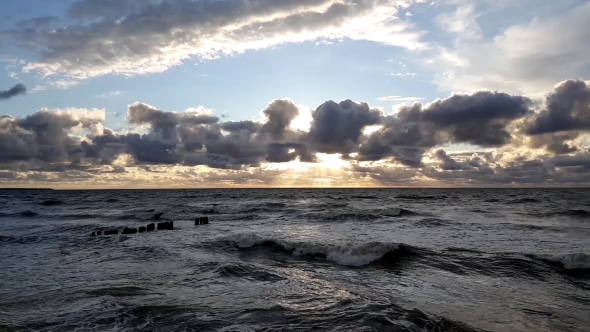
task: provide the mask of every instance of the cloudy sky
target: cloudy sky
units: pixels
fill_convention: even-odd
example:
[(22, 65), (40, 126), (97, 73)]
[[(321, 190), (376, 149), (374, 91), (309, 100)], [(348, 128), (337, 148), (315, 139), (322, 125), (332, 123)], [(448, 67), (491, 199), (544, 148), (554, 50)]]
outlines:
[(590, 178), (590, 0), (59, 0), (25, 0), (4, 2), (0, 14), (0, 148), (0, 187), (118, 188), (319, 186), (469, 187), (508, 186), (589, 186)]

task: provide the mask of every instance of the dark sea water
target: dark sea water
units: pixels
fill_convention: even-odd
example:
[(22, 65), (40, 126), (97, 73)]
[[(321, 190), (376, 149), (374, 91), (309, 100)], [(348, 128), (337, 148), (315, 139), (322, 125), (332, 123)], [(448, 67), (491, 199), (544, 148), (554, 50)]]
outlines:
[[(422, 190), (354, 189), (295, 189), (241, 190), (35, 191), (0, 190), (0, 330), (81, 331), (131, 331), (136, 330), (183, 331), (590, 331), (590, 190), (490, 189)], [(145, 226), (158, 211), (174, 222), (175, 230), (112, 236), (90, 236), (92, 231)], [(194, 226), (193, 218), (206, 215), (211, 219), (208, 225)]]

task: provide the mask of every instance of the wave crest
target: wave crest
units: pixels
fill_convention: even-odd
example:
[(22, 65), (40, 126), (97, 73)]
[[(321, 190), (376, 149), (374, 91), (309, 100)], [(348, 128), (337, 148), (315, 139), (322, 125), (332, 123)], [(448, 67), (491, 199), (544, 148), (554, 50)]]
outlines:
[(358, 244), (323, 244), (303, 242), (294, 242), (275, 238), (271, 236), (262, 236), (252, 233), (243, 233), (235, 236), (230, 240), (242, 248), (250, 248), (258, 246), (272, 246), (277, 247), (296, 256), (310, 256), (321, 257), (341, 265), (358, 267), (369, 264), (382, 259), (389, 261), (394, 258), (404, 255), (409, 247), (402, 244), (393, 243), (373, 242)]
[(553, 256), (551, 255), (533, 255), (533, 257), (539, 259), (551, 262), (558, 263), (562, 264), (565, 269), (570, 270), (575, 270), (590, 269), (590, 254), (584, 253), (574, 253), (570, 254), (566, 254)]

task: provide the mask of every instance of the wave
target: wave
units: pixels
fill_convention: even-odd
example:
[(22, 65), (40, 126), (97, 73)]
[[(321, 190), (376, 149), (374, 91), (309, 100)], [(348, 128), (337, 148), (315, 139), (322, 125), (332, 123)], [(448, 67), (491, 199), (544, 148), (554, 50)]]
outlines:
[(106, 202), (109, 203), (114, 203), (119, 202), (119, 200), (114, 198), (110, 198), (112, 199), (107, 199)]
[(381, 197), (369, 195), (352, 195), (354, 196), (350, 196), (350, 198), (355, 199), (378, 199)]
[(63, 201), (59, 200), (47, 200), (41, 203), (40, 204), (40, 205), (45, 206), (51, 206), (60, 205), (64, 203)]
[(314, 219), (322, 221), (348, 221), (352, 220), (359, 221), (365, 221), (381, 219), (388, 217), (395, 217), (414, 216), (419, 214), (409, 210), (400, 208), (391, 208), (393, 209), (375, 210), (371, 211), (371, 213), (344, 212), (340, 213), (336, 212), (332, 212), (308, 213), (301, 216), (305, 219)]
[(400, 208), (394, 208), (392, 209), (387, 210), (383, 212), (382, 211), (382, 215), (392, 217), (397, 217), (413, 215), (418, 215), (418, 214), (412, 211), (406, 209)]
[[(409, 262), (413, 268), (439, 269), (459, 275), (484, 275), (494, 277), (529, 278), (539, 280), (546, 280), (548, 273), (565, 273), (539, 262), (539, 258), (516, 253), (486, 253), (471, 249), (457, 248), (447, 248), (443, 250), (434, 250), (416, 247), (401, 243), (372, 242), (357, 244), (327, 244), (304, 242), (298, 242), (280, 239), (273, 236), (263, 236), (252, 233), (243, 233), (231, 238), (230, 242), (242, 249), (251, 249), (269, 247), (295, 256), (325, 259), (344, 266), (357, 267), (369, 265), (380, 265), (387, 268), (403, 266), (407, 269)], [(556, 260), (567, 269), (587, 271), (590, 266), (590, 256), (585, 254), (576, 254), (557, 258), (547, 257), (544, 261)]]
[(5, 236), (0, 235), (0, 243), (15, 244), (25, 244), (36, 243), (40, 241), (39, 237), (34, 235), (12, 236), (11, 235)]
[(15, 240), (17, 238), (14, 236), (4, 235), (0, 235), (0, 242), (10, 242)]
[(523, 212), (523, 214), (539, 217), (565, 217), (578, 218), (583, 219), (590, 218), (590, 210), (580, 209), (553, 209), (555, 210), (544, 211), (538, 212), (540, 211)]
[(219, 214), (221, 213), (213, 209), (206, 209), (204, 210), (199, 211), (199, 213), (206, 214)]
[(348, 207), (349, 204), (347, 203), (338, 203), (333, 202), (329, 203), (326, 203), (312, 204), (307, 207), (310, 209), (321, 210), (339, 208), (344, 208)]
[(441, 200), (449, 198), (447, 197), (449, 196), (441, 195), (399, 195), (395, 197), (398, 199), (417, 200)]
[(141, 220), (140, 218), (133, 214), (124, 214), (126, 215), (122, 215), (116, 218), (118, 220), (131, 220), (136, 219)]
[(266, 246), (277, 247), (296, 256), (310, 256), (323, 258), (341, 265), (357, 267), (370, 264), (376, 261), (391, 261), (396, 260), (404, 256), (412, 254), (412, 247), (403, 244), (376, 242), (372, 242), (361, 244), (344, 244), (340, 245), (299, 242), (293, 242), (275, 238), (271, 236), (261, 236), (254, 233), (241, 233), (229, 239), (241, 248), (251, 248), (259, 246)]
[(274, 202), (268, 202), (263, 205), (270, 208), (282, 208), (288, 206), (284, 203)]
[[(254, 208), (249, 208), (244, 210), (240, 210), (239, 213), (247, 214), (258, 213), (266, 213), (264, 212), (271, 213), (275, 213), (278, 211), (285, 213), (287, 211), (294, 211), (292, 210), (285, 210), (283, 209), (279, 210), (270, 208), (260, 207), (252, 207)], [(219, 212), (215, 212), (213, 213), (204, 213), (207, 214), (219, 214)]]
[(561, 265), (568, 270), (590, 270), (590, 254), (584, 253), (571, 253), (573, 254), (553, 255), (527, 255), (530, 257), (552, 263), (557, 263)]
[(450, 247), (446, 248), (446, 251), (453, 252), (460, 252), (469, 253), (482, 254), (483, 252), (474, 249), (455, 247)]
[(0, 218), (9, 217), (17, 217), (30, 218), (39, 216), (42, 215), (38, 213), (30, 210), (26, 210), (16, 213), (8, 213), (0, 212)]
[(225, 220), (253, 220), (258, 218), (260, 217), (256, 214), (251, 214), (245, 213), (247, 214), (235, 214), (228, 218), (225, 218)]
[(71, 219), (75, 220), (80, 219), (100, 219), (105, 217), (105, 215), (97, 214), (76, 213), (74, 214), (64, 214), (52, 215), (51, 218), (67, 219)]
[(578, 217), (584, 217), (582, 218), (590, 217), (590, 211), (579, 209), (570, 209), (572, 210), (559, 211), (552, 213), (555, 215), (567, 216)]
[(15, 214), (12, 215), (17, 215), (21, 217), (34, 217), (42, 215), (40, 214), (30, 210), (26, 210), (19, 213)]
[(264, 281), (274, 281), (283, 280), (285, 279), (273, 273), (268, 272), (260, 268), (248, 264), (236, 263), (221, 263), (215, 265), (214, 272), (223, 277), (232, 278), (239, 278), (252, 279)]
[(303, 218), (308, 219), (317, 219), (323, 221), (337, 221), (358, 220), (371, 220), (380, 219), (384, 216), (380, 214), (362, 213), (309, 213), (302, 216)]
[(417, 225), (425, 227), (442, 227), (450, 225), (457, 224), (458, 223), (449, 220), (445, 220), (436, 218), (426, 218), (420, 220), (416, 222)]
[(533, 198), (521, 198), (517, 199), (514, 199), (507, 202), (507, 204), (524, 204), (533, 203), (537, 203), (541, 202), (540, 200)]

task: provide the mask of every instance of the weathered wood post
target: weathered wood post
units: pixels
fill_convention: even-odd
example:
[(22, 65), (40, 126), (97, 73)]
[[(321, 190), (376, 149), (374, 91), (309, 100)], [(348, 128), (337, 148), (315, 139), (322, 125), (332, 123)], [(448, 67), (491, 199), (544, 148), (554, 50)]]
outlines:
[(135, 234), (137, 233), (137, 229), (135, 228), (125, 228), (122, 233), (123, 234)]

